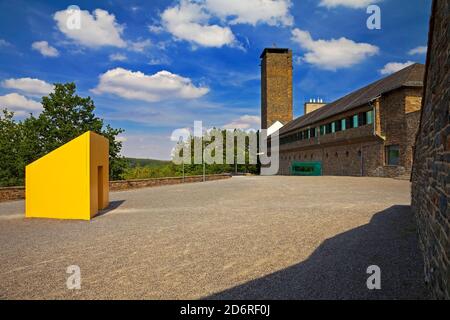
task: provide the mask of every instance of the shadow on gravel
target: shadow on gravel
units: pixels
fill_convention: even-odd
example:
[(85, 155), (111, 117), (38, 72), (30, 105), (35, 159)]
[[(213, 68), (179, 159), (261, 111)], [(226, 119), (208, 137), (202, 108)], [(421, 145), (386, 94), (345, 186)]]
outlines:
[(119, 200), (117, 201), (111, 201), (108, 207), (107, 208), (100, 211), (99, 212), (95, 217), (99, 217), (104, 215), (116, 209), (122, 205), (125, 201), (126, 200)]
[[(206, 297), (205, 299), (427, 299), (428, 295), (423, 279), (423, 263), (417, 240), (415, 222), (409, 206), (393, 206), (374, 215), (369, 224), (348, 231), (326, 240), (314, 251), (308, 259), (298, 264), (266, 276)], [(366, 271), (369, 265), (378, 265), (381, 269), (381, 290), (367, 290), (366, 282), (369, 275)]]

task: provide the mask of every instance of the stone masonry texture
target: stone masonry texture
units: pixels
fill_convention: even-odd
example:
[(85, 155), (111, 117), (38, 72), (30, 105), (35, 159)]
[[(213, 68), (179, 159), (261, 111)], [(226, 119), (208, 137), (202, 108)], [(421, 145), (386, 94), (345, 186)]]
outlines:
[[(280, 175), (290, 175), (290, 168), (293, 161), (318, 161), (322, 162), (323, 175), (365, 176), (388, 177), (404, 177), (409, 180), (412, 167), (412, 156), (416, 133), (418, 129), (420, 113), (422, 87), (402, 87), (383, 95), (372, 104), (368, 104), (323, 120), (314, 126), (318, 126), (350, 116), (357, 113), (376, 109), (374, 124), (370, 124), (359, 127), (287, 144), (280, 147)], [(391, 145), (398, 145), (400, 149), (400, 160), (398, 166), (391, 166), (386, 164), (386, 147)]]
[(293, 107), (292, 84), (292, 51), (280, 49), (279, 52), (270, 52), (274, 50), (266, 49), (263, 54), (261, 64), (261, 115), (262, 113), (261, 125), (262, 129), (267, 129), (274, 123), (279, 120), (284, 125), (293, 119)]
[[(203, 181), (203, 176), (187, 176), (183, 181), (183, 177), (174, 177), (150, 179), (128, 180), (110, 181), (110, 191), (118, 191), (150, 187), (153, 187), (186, 183), (200, 182)], [(0, 202), (10, 201), (24, 199), (25, 197), (25, 188), (20, 186), (16, 187), (12, 187), (0, 188)], [(210, 181), (226, 179), (232, 176), (228, 174), (216, 174), (214, 175), (206, 175), (206, 181)]]
[(428, 43), (428, 51), (421, 118), (415, 149), (412, 179), (412, 208), (417, 220), (420, 245), (424, 255), (425, 279), (435, 298), (440, 299), (450, 299), (450, 204), (449, 200), (450, 188), (450, 117), (449, 113), (450, 89), (450, 26), (449, 22), (450, 2), (446, 0), (434, 0), (433, 4)]

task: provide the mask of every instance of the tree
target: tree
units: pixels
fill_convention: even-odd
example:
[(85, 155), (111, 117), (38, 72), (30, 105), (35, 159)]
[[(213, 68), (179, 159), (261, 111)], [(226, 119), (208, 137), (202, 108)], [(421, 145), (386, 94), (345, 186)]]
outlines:
[(119, 179), (127, 166), (126, 160), (119, 155), (123, 144), (115, 138), (125, 130), (115, 129), (108, 125), (104, 125), (103, 120), (94, 115), (95, 107), (94, 102), (90, 97), (84, 98), (76, 95), (76, 87), (74, 83), (65, 84), (55, 84), (54, 92), (42, 98), (43, 111), (37, 118), (32, 115), (22, 121), (16, 123), (13, 119), (13, 113), (5, 110), (0, 118), (0, 131), (1, 135), (0, 142), (0, 185), (23, 184), (25, 166), (35, 160), (63, 145), (87, 131), (92, 131), (102, 135), (109, 139), (110, 145), (109, 155), (110, 161), (110, 179)]
[(122, 147), (122, 142), (117, 141), (116, 137), (125, 130), (121, 129), (115, 129), (108, 125), (104, 126), (103, 120), (95, 116), (94, 112), (95, 108), (94, 102), (90, 97), (82, 98), (76, 94), (76, 87), (74, 83), (67, 83), (65, 84), (55, 84), (54, 92), (47, 97), (42, 98), (43, 111), (39, 117), (40, 126), (45, 154), (55, 149), (87, 131), (92, 131), (107, 137), (110, 143), (109, 153), (110, 163), (110, 179), (114, 180), (119, 179), (127, 164), (125, 159), (119, 155)]
[(20, 171), (20, 165), (17, 161), (19, 154), (18, 142), (19, 138), (19, 126), (13, 119), (13, 113), (5, 109), (0, 116), (0, 186), (8, 186), (16, 184), (20, 184), (23, 179), (24, 173)]

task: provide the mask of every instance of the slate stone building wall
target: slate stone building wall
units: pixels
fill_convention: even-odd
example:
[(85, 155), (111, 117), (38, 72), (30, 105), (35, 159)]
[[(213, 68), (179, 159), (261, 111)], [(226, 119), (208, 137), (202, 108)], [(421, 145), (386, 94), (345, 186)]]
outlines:
[(425, 267), (425, 278), (435, 298), (442, 299), (450, 299), (450, 204), (449, 200), (450, 190), (450, 52), (450, 2), (446, 0), (434, 0), (430, 26), (422, 111), (419, 130), (414, 155), (414, 164), (412, 176), (412, 208), (417, 220), (420, 244), (424, 255)]

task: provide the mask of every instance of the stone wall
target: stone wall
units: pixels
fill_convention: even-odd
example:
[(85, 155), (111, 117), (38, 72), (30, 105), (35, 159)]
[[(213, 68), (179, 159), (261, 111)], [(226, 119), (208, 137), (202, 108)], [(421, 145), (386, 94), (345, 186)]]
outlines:
[(450, 98), (450, 21), (449, 17), (450, 5), (448, 0), (434, 0), (433, 5), (428, 44), (428, 50), (424, 88), (424, 94), (419, 132), (417, 136), (412, 177), (412, 208), (417, 220), (420, 245), (424, 255), (425, 269), (425, 280), (428, 284), (435, 298), (442, 299), (450, 299), (450, 205), (449, 201), (450, 187), (450, 112), (449, 104)]
[(17, 186), (19, 187), (1, 187), (0, 190), (0, 202), (11, 201), (15, 200), (24, 199), (25, 197), (25, 188), (23, 187)]
[[(366, 176), (385, 177), (399, 177), (409, 180), (412, 166), (413, 150), (420, 117), (421, 88), (403, 87), (385, 94), (371, 104), (368, 104), (328, 118), (316, 124), (318, 126), (350, 116), (360, 112), (368, 111), (375, 107), (376, 111), (374, 124), (367, 125), (305, 140), (296, 141), (280, 146), (280, 174), (288, 175), (292, 161), (321, 161), (324, 175)], [(398, 145), (400, 149), (400, 162), (398, 166), (391, 166), (386, 164), (385, 155), (385, 148), (390, 145)]]
[[(111, 181), (110, 184), (110, 191), (116, 191), (132, 189), (151, 187), (169, 185), (180, 184), (184, 183), (203, 182), (203, 176), (188, 176), (183, 179), (182, 177), (171, 177), (167, 178), (147, 179), (133, 180)], [(229, 174), (219, 174), (215, 175), (206, 175), (206, 181), (210, 181), (226, 179), (230, 178), (232, 176)]]
[[(184, 182), (182, 177), (152, 179), (130, 180), (114, 181), (110, 181), (110, 191), (117, 191), (141, 188), (149, 187), (153, 187), (186, 183), (200, 182), (203, 181), (203, 176), (188, 176), (190, 177), (185, 177)], [(6, 188), (0, 188), (0, 202), (10, 201), (24, 199), (25, 197), (25, 187), (8, 187)], [(231, 178), (231, 174), (217, 174), (215, 175), (207, 175), (205, 180), (210, 181), (219, 180)]]

